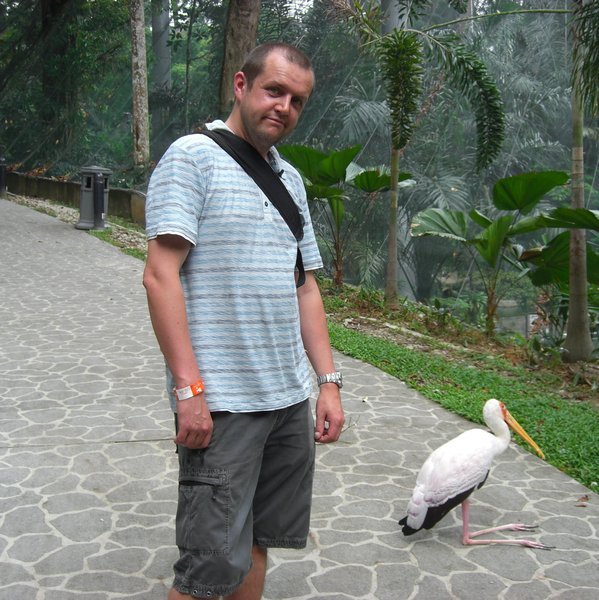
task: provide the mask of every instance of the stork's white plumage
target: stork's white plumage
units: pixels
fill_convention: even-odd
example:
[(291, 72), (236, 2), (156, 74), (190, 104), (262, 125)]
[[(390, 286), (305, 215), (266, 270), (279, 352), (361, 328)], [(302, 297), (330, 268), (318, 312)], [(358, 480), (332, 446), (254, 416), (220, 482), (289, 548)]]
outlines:
[(511, 415), (502, 402), (492, 399), (486, 402), (483, 411), (483, 417), (492, 433), (481, 429), (468, 430), (435, 450), (424, 463), (418, 475), (415, 487), (407, 509), (407, 516), (400, 521), (404, 535), (410, 535), (421, 529), (430, 529), (457, 505), (462, 504), (463, 530), (463, 543), (468, 545), (473, 544), (492, 544), (499, 543), (516, 544), (539, 549), (550, 549), (546, 545), (529, 540), (508, 539), (471, 539), (481, 534), (503, 530), (526, 531), (536, 527), (514, 523), (472, 533), (468, 531), (469, 496), (485, 482), (494, 458), (506, 450), (510, 441), (509, 426), (531, 445), (540, 456), (544, 458), (542, 451)]

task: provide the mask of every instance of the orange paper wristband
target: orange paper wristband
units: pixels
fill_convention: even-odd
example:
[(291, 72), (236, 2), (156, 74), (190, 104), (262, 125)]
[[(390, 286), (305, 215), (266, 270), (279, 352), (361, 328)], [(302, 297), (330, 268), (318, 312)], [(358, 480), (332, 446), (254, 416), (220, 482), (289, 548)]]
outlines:
[(196, 382), (188, 386), (181, 388), (174, 388), (174, 392), (176, 396), (178, 401), (180, 401), (188, 399), (198, 395), (204, 392), (204, 382), (200, 379)]

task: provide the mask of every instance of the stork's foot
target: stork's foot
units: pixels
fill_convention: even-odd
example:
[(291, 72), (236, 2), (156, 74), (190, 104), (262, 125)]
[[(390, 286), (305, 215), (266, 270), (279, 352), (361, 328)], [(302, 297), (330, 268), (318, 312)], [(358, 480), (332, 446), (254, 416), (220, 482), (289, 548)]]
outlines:
[(473, 532), (468, 535), (470, 538), (490, 533), (501, 531), (533, 531), (537, 529), (539, 525), (528, 525), (520, 523), (512, 523)]
[(462, 542), (465, 545), (495, 545), (499, 544), (508, 545), (518, 545), (530, 548), (544, 550), (550, 550), (556, 547), (552, 546), (549, 546), (540, 542), (524, 539), (520, 540), (516, 539), (481, 539), (463, 538)]
[(528, 525), (520, 523), (511, 523), (470, 533), (465, 530), (462, 541), (464, 545), (482, 545), (497, 544), (518, 545), (536, 549), (549, 550), (555, 548), (536, 541), (525, 539), (472, 539), (479, 536), (500, 531), (533, 531), (537, 529), (538, 525)]

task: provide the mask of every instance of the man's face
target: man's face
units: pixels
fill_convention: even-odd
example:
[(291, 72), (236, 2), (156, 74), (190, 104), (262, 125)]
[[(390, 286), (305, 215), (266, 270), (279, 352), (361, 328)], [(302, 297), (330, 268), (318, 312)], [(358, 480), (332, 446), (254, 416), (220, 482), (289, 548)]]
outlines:
[(250, 88), (243, 72), (236, 73), (234, 83), (235, 93), (239, 106), (240, 121), (243, 131), (237, 132), (256, 147), (261, 154), (266, 154), (269, 148), (290, 134), (296, 126), (300, 115), (311, 94), (314, 82), (313, 72), (287, 61), (279, 51), (273, 51), (266, 59), (262, 73), (256, 77)]

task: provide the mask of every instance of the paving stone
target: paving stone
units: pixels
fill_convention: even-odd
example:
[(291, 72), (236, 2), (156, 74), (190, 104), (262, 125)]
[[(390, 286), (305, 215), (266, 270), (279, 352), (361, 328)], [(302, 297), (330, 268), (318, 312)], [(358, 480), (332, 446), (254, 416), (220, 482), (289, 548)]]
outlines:
[(576, 564), (560, 563), (549, 566), (546, 570), (547, 576), (562, 582), (573, 587), (591, 587), (599, 589), (599, 572), (596, 561), (588, 561)]
[(455, 598), (447, 589), (444, 582), (430, 575), (427, 575), (415, 585), (415, 595), (413, 596), (414, 600), (455, 600)]
[(60, 547), (61, 543), (59, 539), (54, 535), (49, 534), (43, 535), (31, 534), (33, 535), (24, 535), (17, 538), (6, 552), (7, 556), (12, 560), (22, 563), (36, 563), (43, 557)]
[[(8, 585), (8, 582), (3, 580), (0, 589), (0, 600), (15, 600), (18, 598), (34, 598), (38, 590), (37, 586), (33, 585), (18, 584), (14, 585)], [(67, 600), (64, 597), (59, 600)], [(48, 596), (46, 600), (51, 600)]]
[(528, 553), (525, 551), (518, 554), (517, 560), (513, 560), (514, 556), (514, 551), (520, 549), (509, 546), (496, 546), (485, 549), (489, 552), (480, 552), (480, 547), (478, 552), (470, 552), (469, 557), (473, 563), (481, 567), (486, 571), (492, 571), (501, 577), (507, 580), (516, 582), (529, 581), (533, 579), (537, 571), (538, 565), (532, 552)]
[(367, 594), (372, 590), (373, 584), (373, 572), (368, 568), (355, 565), (329, 568), (325, 573), (312, 576), (311, 581), (317, 592), (322, 594), (329, 593), (345, 593), (351, 596), (363, 596)]
[[(3, 285), (0, 306), (0, 600), (164, 600), (172, 580), (172, 565), (178, 554), (173, 540), (177, 490), (177, 461), (173, 441), (173, 421), (164, 390), (164, 365), (149, 322), (142, 280), (143, 263), (67, 224), (11, 202), (0, 200), (0, 281)], [(515, 443), (496, 461), (486, 485), (474, 494), (470, 522), (475, 529), (516, 521), (539, 525), (537, 530), (525, 535), (557, 547), (552, 552), (513, 547), (464, 547), (461, 543), (461, 512), (453, 511), (433, 529), (404, 538), (396, 521), (403, 516), (421, 463), (434, 448), (466, 429), (475, 427), (375, 368), (335, 352), (336, 361), (345, 374), (344, 400), (348, 425), (339, 444), (317, 447), (315, 494), (309, 542), (306, 550), (271, 549), (264, 600), (479, 600), (484, 597), (505, 600), (596, 600), (599, 596), (599, 497)], [(586, 508), (576, 507), (579, 497), (589, 494)], [(496, 537), (525, 536), (516, 532), (503, 532)]]
[(456, 572), (464, 572), (476, 570), (476, 566), (470, 562), (461, 558), (454, 553), (449, 551), (447, 547), (431, 540), (426, 540), (419, 544), (415, 544), (411, 550), (411, 552), (414, 557), (421, 572), (425, 573), (429, 573), (438, 577), (446, 577)]
[(268, 581), (266, 587), (265, 593), (271, 597), (283, 600), (309, 595), (312, 590), (308, 582), (309, 578), (316, 571), (317, 566), (314, 562), (308, 561), (302, 561), (299, 563), (295, 562), (285, 563), (273, 567), (269, 573)]
[(449, 577), (449, 582), (450, 588), (455, 598), (462, 600), (479, 600), (482, 598), (498, 598), (503, 591), (507, 586), (496, 576), (490, 573), (471, 573), (465, 574), (459, 573)]
[(548, 586), (542, 582), (536, 581), (532, 581), (525, 583), (516, 583), (511, 585), (506, 591), (504, 595), (505, 600), (546, 600), (549, 598), (555, 598)]
[(553, 597), (560, 600), (597, 600), (598, 594), (596, 587), (576, 587), (576, 588), (563, 591), (557, 594)]
[(374, 597), (378, 600), (395, 600), (411, 596), (417, 581), (421, 574), (419, 570), (415, 566), (409, 565), (404, 565), (400, 570), (395, 566), (385, 564), (374, 566), (377, 584)]

